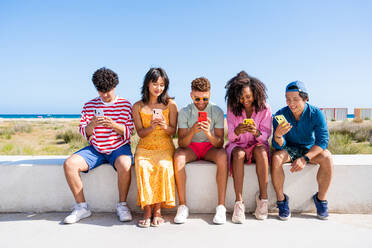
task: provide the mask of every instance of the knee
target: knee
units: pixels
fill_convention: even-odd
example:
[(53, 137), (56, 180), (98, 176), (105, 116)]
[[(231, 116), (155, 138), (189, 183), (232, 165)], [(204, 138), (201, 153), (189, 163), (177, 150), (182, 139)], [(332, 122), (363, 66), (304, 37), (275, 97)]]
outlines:
[(124, 157), (120, 156), (122, 157), (117, 158), (115, 162), (115, 167), (118, 173), (126, 173), (130, 172), (131, 164), (131, 159), (128, 157)]
[(283, 160), (281, 156), (279, 155), (281, 154), (273, 154), (272, 159), (272, 161), (271, 166), (272, 170), (278, 169), (282, 167), (282, 160)]
[(63, 166), (65, 172), (70, 172), (77, 171), (78, 169), (76, 165), (77, 165), (76, 159), (73, 157), (71, 156), (65, 160)]
[(322, 152), (323, 154), (324, 159), (328, 162), (331, 162), (332, 164), (332, 155), (330, 151), (326, 150), (325, 150)]
[(220, 149), (217, 153), (216, 159), (218, 160), (216, 161), (225, 161), (223, 162), (227, 161), (227, 154), (225, 149)]
[(236, 148), (238, 149), (234, 149), (232, 152), (232, 156), (233, 158), (241, 160), (241, 159), (245, 159), (245, 154), (246, 154), (244, 150), (240, 148)]
[(181, 167), (179, 166), (183, 167), (186, 159), (186, 157), (185, 153), (181, 150), (176, 150), (175, 154), (174, 155), (174, 163), (175, 167)]
[(320, 160), (319, 162), (320, 166), (325, 166), (331, 168), (332, 168), (333, 164), (332, 155), (328, 150), (325, 150), (321, 152), (320, 156)]
[(256, 146), (253, 151), (253, 154), (255, 158), (260, 157), (260, 158), (264, 158), (267, 157), (267, 153), (265, 148), (262, 146)]

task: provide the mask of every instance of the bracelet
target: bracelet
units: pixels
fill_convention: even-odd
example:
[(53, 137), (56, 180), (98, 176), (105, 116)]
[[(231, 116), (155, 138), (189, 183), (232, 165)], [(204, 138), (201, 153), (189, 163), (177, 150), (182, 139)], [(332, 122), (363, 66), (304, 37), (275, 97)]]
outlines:
[(279, 139), (283, 137), (281, 136), (276, 136), (275, 134), (275, 138), (279, 138)]

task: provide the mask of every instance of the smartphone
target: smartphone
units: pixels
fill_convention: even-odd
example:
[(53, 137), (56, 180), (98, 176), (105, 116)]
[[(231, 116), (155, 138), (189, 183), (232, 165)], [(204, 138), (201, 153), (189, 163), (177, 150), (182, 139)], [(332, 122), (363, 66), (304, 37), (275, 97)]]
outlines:
[(285, 115), (278, 115), (274, 117), (278, 124), (280, 125), (282, 123), (288, 123), (288, 122), (284, 116)]
[(152, 118), (153, 120), (157, 119), (161, 120), (162, 118), (162, 110), (160, 109), (153, 109), (153, 114)]
[(253, 125), (254, 121), (253, 119), (249, 118), (248, 119), (244, 119), (243, 122), (244, 125)]
[(104, 116), (104, 112), (103, 109), (99, 108), (98, 108), (94, 110), (94, 115), (97, 116)]
[(198, 112), (198, 122), (208, 121), (207, 120), (207, 112)]

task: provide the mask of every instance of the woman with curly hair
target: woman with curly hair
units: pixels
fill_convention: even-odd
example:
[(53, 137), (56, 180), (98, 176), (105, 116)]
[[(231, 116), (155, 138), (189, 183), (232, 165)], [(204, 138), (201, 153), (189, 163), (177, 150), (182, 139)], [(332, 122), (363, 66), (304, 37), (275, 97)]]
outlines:
[(227, 90), (225, 98), (228, 106), (227, 111), (228, 137), (229, 141), (225, 148), (227, 152), (230, 171), (234, 180), (234, 186), (236, 197), (232, 219), (233, 223), (243, 223), (245, 220), (245, 207), (242, 198), (242, 193), (244, 173), (244, 166), (245, 160), (249, 164), (256, 162), (256, 171), (258, 178), (260, 192), (256, 192), (256, 208), (255, 215), (257, 219), (266, 219), (268, 212), (268, 197), (267, 192), (269, 157), (269, 148), (268, 139), (271, 134), (272, 120), (272, 115), (270, 107), (266, 103), (267, 94), (265, 85), (259, 79), (249, 76), (245, 71), (241, 71), (227, 83), (225, 87)]
[(143, 219), (139, 220), (138, 225), (141, 227), (158, 226), (165, 222), (161, 214), (161, 208), (170, 208), (175, 207), (175, 183), (173, 167), (173, 155), (175, 149), (172, 138), (176, 131), (177, 121), (177, 107), (175, 102), (169, 97), (167, 92), (169, 84), (168, 76), (162, 68), (151, 68), (147, 73), (144, 80), (142, 88), (142, 99), (133, 105), (133, 110), (134, 124), (140, 139), (135, 151), (135, 164), (138, 192), (137, 203), (144, 210)]

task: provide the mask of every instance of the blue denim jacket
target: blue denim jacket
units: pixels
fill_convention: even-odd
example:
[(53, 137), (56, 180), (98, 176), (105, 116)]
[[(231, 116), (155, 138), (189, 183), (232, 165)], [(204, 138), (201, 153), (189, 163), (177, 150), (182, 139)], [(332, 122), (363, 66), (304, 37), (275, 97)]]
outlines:
[[(277, 111), (275, 115), (284, 115), (288, 122), (292, 125), (292, 129), (288, 133), (283, 136), (284, 142), (282, 146), (278, 145), (274, 138), (272, 140), (272, 144), (274, 148), (278, 150), (282, 150), (286, 146), (292, 146), (310, 149), (314, 144), (324, 149), (328, 148), (329, 137), (329, 132), (326, 120), (324, 115), (322, 111), (318, 108), (307, 103), (306, 104), (303, 112), (300, 118), (297, 122), (288, 106), (281, 109)], [(278, 124), (274, 118), (273, 122), (273, 126), (274, 134)]]

